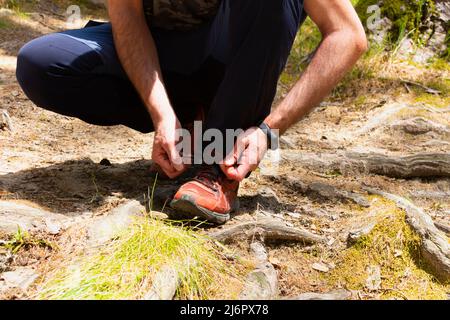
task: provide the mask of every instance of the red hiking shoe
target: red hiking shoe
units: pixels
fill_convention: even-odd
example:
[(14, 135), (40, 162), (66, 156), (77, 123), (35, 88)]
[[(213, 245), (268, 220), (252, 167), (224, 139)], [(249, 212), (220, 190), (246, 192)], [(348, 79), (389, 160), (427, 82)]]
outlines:
[(237, 194), (239, 186), (239, 182), (227, 179), (218, 166), (202, 166), (199, 170), (194, 178), (190, 181), (181, 186), (171, 203), (172, 208), (192, 217), (198, 216), (216, 224), (223, 224), (230, 220), (230, 213), (238, 209), (239, 205)]

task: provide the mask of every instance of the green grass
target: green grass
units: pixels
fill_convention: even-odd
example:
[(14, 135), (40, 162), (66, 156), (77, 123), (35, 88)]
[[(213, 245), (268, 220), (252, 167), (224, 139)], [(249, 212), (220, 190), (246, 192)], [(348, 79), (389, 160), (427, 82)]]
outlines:
[(1, 248), (2, 247), (10, 251), (14, 254), (18, 253), (22, 249), (26, 250), (32, 247), (40, 247), (52, 249), (56, 246), (55, 245), (46, 240), (42, 239), (32, 236), (27, 232), (24, 231), (19, 227), (17, 232), (8, 240), (1, 244)]
[(133, 226), (110, 244), (105, 247), (98, 253), (78, 258), (60, 271), (56, 271), (44, 282), (38, 298), (45, 299), (140, 299), (148, 292), (156, 272), (162, 267), (168, 265), (175, 268), (180, 278), (180, 284), (176, 297), (182, 299), (209, 299), (214, 298), (235, 299), (239, 293), (247, 269), (242, 261), (229, 262), (224, 255), (226, 249), (193, 230), (185, 227), (177, 226), (167, 222), (146, 218), (139, 218)]

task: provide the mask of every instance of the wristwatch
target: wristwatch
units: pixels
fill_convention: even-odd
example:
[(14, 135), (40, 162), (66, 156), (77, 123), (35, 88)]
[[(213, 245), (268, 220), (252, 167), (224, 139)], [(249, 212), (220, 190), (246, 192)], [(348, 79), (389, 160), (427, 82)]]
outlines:
[(279, 147), (279, 136), (264, 122), (262, 122), (259, 126), (259, 127), (265, 134), (267, 138), (267, 141), (268, 149), (273, 151), (278, 149)]

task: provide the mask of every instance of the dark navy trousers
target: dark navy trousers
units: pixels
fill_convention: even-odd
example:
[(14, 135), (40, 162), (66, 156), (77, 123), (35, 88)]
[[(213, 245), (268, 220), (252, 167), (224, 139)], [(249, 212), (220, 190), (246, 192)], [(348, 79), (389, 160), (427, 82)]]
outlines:
[[(214, 20), (198, 29), (187, 32), (168, 31), (154, 28), (150, 29), (156, 44), (166, 88), (173, 107), (182, 124), (192, 121), (198, 106), (203, 106), (208, 110), (204, 127), (220, 129), (246, 129), (259, 123), (269, 114), (275, 95), (279, 77), (285, 65), (298, 29), (305, 18), (302, 0), (223, 0), (219, 11)], [(116, 53), (110, 23), (42, 36), (28, 43), (19, 52), (17, 66), (17, 78), (26, 95), (38, 106), (65, 115), (78, 118), (86, 122), (97, 125), (124, 125), (145, 133), (153, 131), (153, 124), (144, 104), (123, 69)]]

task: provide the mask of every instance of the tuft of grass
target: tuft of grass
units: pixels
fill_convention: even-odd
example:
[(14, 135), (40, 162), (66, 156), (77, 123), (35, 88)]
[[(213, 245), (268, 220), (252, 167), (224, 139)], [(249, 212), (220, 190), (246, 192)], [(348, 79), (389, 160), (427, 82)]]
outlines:
[(368, 276), (367, 268), (374, 265), (380, 266), (381, 271), (381, 288), (375, 292), (382, 299), (398, 298), (403, 299), (447, 299), (447, 293), (450, 287), (440, 283), (431, 275), (427, 271), (427, 266), (424, 262), (420, 252), (421, 241), (419, 237), (406, 222), (404, 212), (396, 207), (394, 203), (376, 197), (376, 201), (373, 209), (380, 212), (378, 224), (370, 234), (359, 239), (357, 243), (340, 254), (338, 266), (328, 275), (324, 276), (329, 283), (335, 286), (344, 286), (350, 289), (368, 292), (366, 285), (366, 280)]
[(19, 227), (17, 232), (7, 241), (1, 244), (1, 246), (9, 250), (14, 254), (18, 253), (20, 250), (24, 249), (26, 250), (33, 247), (39, 247), (53, 249), (54, 245), (48, 241), (43, 239), (38, 238), (31, 236), (28, 232), (24, 231)]
[(56, 271), (42, 284), (42, 288), (37, 297), (41, 299), (66, 299), (70, 300), (89, 299), (142, 299), (151, 287), (152, 279), (160, 268), (169, 265), (175, 269), (180, 279), (180, 284), (175, 298), (182, 299), (233, 299), (237, 297), (241, 289), (244, 277), (249, 267), (244, 262), (239, 260), (231, 262), (225, 258), (226, 249), (206, 237), (191, 229), (174, 225), (169, 222), (140, 217), (136, 220), (134, 224), (114, 241), (101, 249), (99, 253), (78, 258), (67, 267)]

